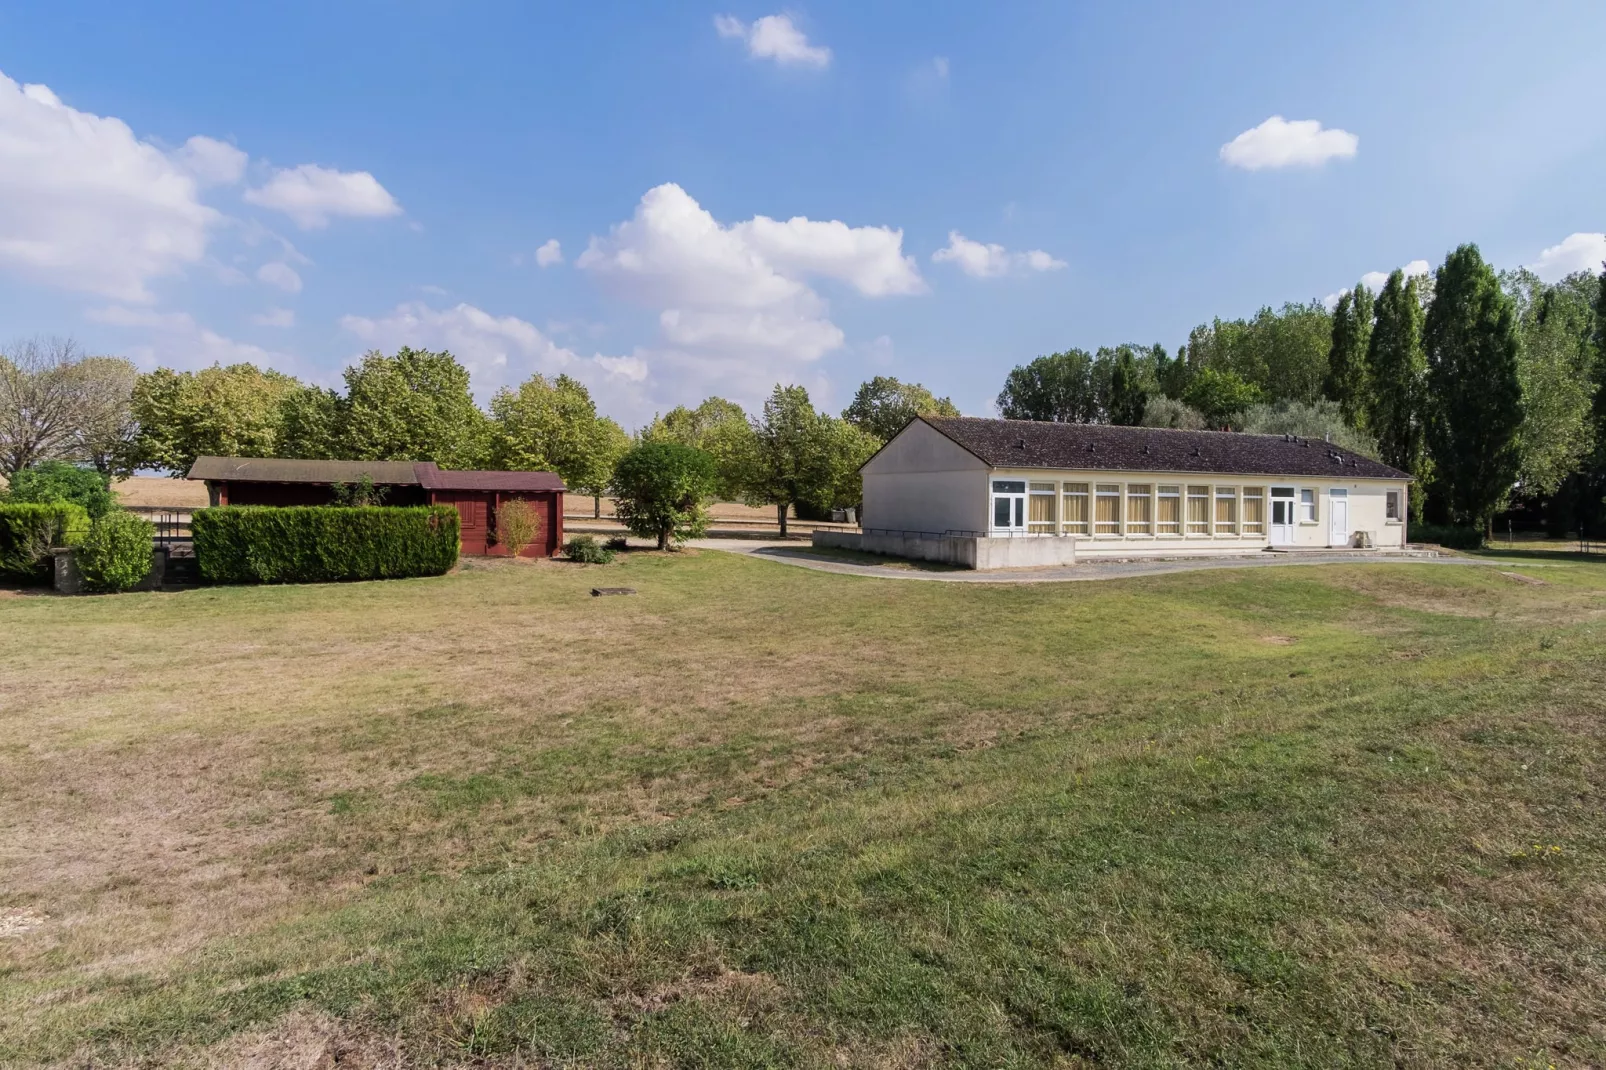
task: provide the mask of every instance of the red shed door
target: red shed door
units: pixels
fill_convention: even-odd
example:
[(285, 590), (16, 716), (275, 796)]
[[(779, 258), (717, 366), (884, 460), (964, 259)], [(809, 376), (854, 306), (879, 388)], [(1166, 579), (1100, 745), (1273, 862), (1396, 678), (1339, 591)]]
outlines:
[(459, 511), (461, 532), (461, 553), (468, 555), (483, 555), (487, 553), (488, 515), (488, 501), (483, 497), (462, 493), (445, 492), (437, 494), (437, 500), (444, 504), (451, 504)]

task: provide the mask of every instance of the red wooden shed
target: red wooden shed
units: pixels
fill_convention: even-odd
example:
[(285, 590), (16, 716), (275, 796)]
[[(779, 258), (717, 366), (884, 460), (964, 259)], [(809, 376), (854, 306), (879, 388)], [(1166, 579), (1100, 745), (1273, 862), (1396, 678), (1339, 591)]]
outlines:
[(335, 484), (353, 484), (366, 479), (383, 492), (384, 505), (451, 504), (461, 515), (461, 553), (475, 555), (506, 555), (495, 539), (497, 510), (504, 503), (518, 498), (530, 502), (541, 519), (538, 540), (523, 551), (521, 557), (550, 557), (562, 544), (564, 484), (555, 473), (440, 469), (434, 462), (230, 458), (202, 455), (194, 463), (186, 478), (205, 481), (214, 505), (330, 505), (335, 499)]

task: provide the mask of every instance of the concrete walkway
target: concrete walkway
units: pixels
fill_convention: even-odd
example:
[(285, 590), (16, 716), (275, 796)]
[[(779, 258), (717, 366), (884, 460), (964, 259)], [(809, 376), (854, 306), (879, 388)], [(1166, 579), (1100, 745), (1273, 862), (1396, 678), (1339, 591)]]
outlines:
[(1495, 562), (1457, 556), (1417, 557), (1308, 552), (1293, 554), (1268, 553), (1245, 557), (1189, 558), (1164, 560), (1082, 563), (1066, 566), (988, 571), (931, 569), (897, 564), (877, 565), (834, 559), (823, 553), (812, 552), (799, 542), (715, 539), (700, 539), (687, 542), (690, 547), (741, 554), (805, 568), (844, 575), (891, 579), (970, 583), (999, 583), (1003, 584), (1094, 581), (1216, 569), (1235, 569), (1327, 564), (1390, 565), (1404, 563), (1450, 565), (1491, 564)]

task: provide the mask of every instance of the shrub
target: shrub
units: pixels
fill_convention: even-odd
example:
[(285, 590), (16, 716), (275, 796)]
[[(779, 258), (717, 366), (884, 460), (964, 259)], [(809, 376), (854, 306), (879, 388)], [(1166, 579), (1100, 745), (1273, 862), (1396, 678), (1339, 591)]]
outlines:
[(1482, 548), (1485, 542), (1485, 534), (1480, 528), (1448, 525), (1413, 524), (1408, 525), (1408, 538), (1410, 542), (1437, 544), (1449, 549), (1464, 550), (1476, 550)]
[(707, 527), (706, 501), (712, 496), (719, 480), (714, 456), (702, 450), (672, 442), (647, 442), (629, 449), (615, 466), (613, 490), (616, 498), (616, 513), (629, 532), (640, 537), (654, 539), (661, 551), (669, 548), (671, 541), (678, 542), (701, 534)]
[(608, 538), (604, 544), (607, 550), (617, 553), (628, 550), (628, 540), (622, 536), (615, 536)]
[(569, 560), (590, 564), (606, 564), (612, 562), (615, 551), (598, 543), (594, 536), (586, 534), (572, 536), (565, 545), (564, 551)]
[(381, 579), (445, 574), (457, 561), (459, 549), (459, 513), (451, 506), (403, 507), (276, 507), (246, 506), (196, 510), (191, 523), (197, 560), (203, 578), (213, 583), (299, 583)]
[(1169, 397), (1150, 397), (1147, 402), (1142, 422), (1142, 426), (1192, 430), (1206, 429), (1206, 421), (1203, 415), (1183, 402)]
[(540, 530), (540, 516), (534, 506), (522, 499), (515, 499), (503, 503), (496, 509), (496, 540), (512, 556), (517, 557), (538, 538)]
[(1241, 430), (1248, 433), (1280, 435), (1289, 434), (1308, 439), (1330, 441), (1333, 445), (1373, 458), (1378, 456), (1377, 444), (1371, 436), (1346, 424), (1338, 403), (1324, 398), (1308, 405), (1297, 401), (1287, 400), (1253, 405), (1243, 412)]
[(49, 551), (52, 547), (78, 545), (88, 532), (89, 516), (83, 507), (73, 503), (57, 502), (50, 504), (25, 503), (19, 504), (0, 504), (0, 581), (29, 584), (50, 582), (51, 566)]
[(81, 467), (60, 461), (45, 461), (11, 475), (6, 501), (13, 503), (53, 504), (63, 502), (74, 503), (84, 508), (93, 520), (105, 515), (115, 507), (116, 501), (111, 491), (108, 477), (92, 468)]
[(104, 592), (119, 592), (131, 589), (146, 579), (151, 571), (154, 525), (133, 513), (121, 510), (114, 510), (95, 521), (74, 557), (87, 589)]

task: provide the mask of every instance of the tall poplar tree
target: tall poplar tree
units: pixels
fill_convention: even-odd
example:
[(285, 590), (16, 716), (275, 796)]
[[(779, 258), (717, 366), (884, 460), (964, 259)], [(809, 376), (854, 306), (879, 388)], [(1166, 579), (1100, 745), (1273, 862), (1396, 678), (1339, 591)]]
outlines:
[(1366, 415), (1368, 351), (1373, 319), (1373, 296), (1364, 284), (1357, 283), (1354, 290), (1340, 295), (1332, 316), (1332, 330), (1327, 372), (1322, 391), (1327, 398), (1337, 402), (1344, 419), (1351, 427), (1363, 427)]
[(1108, 417), (1111, 424), (1127, 426), (1138, 426), (1142, 424), (1147, 405), (1149, 394), (1143, 383), (1142, 372), (1130, 347), (1122, 347), (1114, 360), (1111, 375), (1110, 395)]
[(1413, 516), (1420, 518), (1423, 494), (1430, 469), (1425, 450), (1426, 359), (1422, 346), (1423, 312), (1416, 280), (1395, 269), (1374, 303), (1375, 319), (1366, 350), (1367, 390), (1364, 399), (1366, 427), (1376, 440), (1381, 461), (1414, 476), (1418, 484), (1411, 498)]
[(1519, 339), (1513, 302), (1501, 290), (1498, 279), (1475, 245), (1465, 244), (1453, 251), (1435, 274), (1435, 297), (1425, 319), (1424, 336), (1431, 404), (1427, 435), (1438, 476), (1446, 491), (1453, 519), (1486, 527), (1510, 491), (1517, 474), (1519, 458), (1516, 441), (1523, 416), (1518, 366)]

